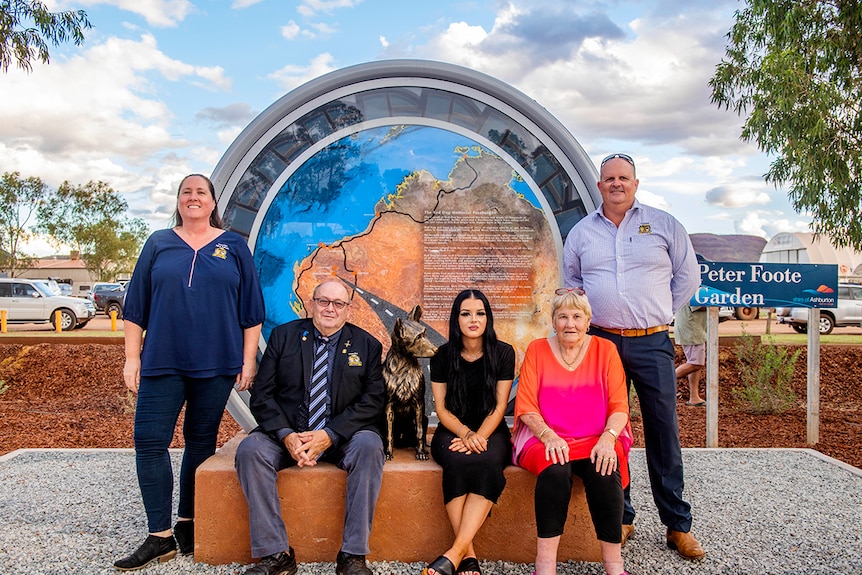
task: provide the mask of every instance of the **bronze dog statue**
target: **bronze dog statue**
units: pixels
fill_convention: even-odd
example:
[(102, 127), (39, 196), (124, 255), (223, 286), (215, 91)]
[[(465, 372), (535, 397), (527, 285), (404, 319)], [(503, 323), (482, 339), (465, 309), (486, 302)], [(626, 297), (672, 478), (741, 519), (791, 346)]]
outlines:
[(386, 355), (383, 365), (383, 373), (387, 390), (386, 414), (387, 432), (385, 447), (386, 458), (391, 461), (396, 440), (407, 439), (409, 445), (415, 445), (417, 460), (428, 460), (428, 453), (426, 437), (428, 421), (425, 411), (425, 376), (417, 358), (427, 358), (436, 354), (437, 348), (427, 337), (426, 328), (419, 321), (422, 314), (421, 306), (417, 305), (411, 311), (405, 320), (397, 319), (391, 333), (391, 345)]

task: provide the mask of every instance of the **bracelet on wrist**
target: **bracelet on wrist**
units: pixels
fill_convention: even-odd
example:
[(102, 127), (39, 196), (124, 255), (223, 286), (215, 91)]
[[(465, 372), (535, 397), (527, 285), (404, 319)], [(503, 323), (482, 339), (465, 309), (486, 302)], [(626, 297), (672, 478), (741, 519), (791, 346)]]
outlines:
[(551, 428), (549, 427), (545, 427), (537, 436), (537, 438), (541, 440), (544, 434), (551, 430)]
[(619, 433), (612, 429), (612, 428), (609, 427), (603, 430), (613, 436), (615, 442), (619, 437)]

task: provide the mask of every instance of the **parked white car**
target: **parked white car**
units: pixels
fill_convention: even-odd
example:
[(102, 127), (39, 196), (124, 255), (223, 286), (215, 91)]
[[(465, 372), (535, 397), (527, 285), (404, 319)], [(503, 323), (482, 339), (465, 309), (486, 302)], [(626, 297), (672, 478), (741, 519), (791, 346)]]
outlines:
[(0, 278), (0, 309), (7, 310), (7, 323), (15, 324), (32, 323), (50, 323), (55, 326), (55, 312), (60, 311), (60, 322), (63, 331), (82, 328), (96, 315), (95, 305), (87, 299), (55, 295), (48, 287), (38, 281), (19, 278)]
[[(826, 335), (831, 333), (835, 327), (855, 327), (862, 326), (862, 286), (853, 284), (838, 284), (837, 308), (824, 308), (820, 310), (819, 331), (821, 335)], [(799, 333), (807, 333), (809, 308), (785, 307), (776, 309), (776, 316), (778, 323), (788, 324)]]

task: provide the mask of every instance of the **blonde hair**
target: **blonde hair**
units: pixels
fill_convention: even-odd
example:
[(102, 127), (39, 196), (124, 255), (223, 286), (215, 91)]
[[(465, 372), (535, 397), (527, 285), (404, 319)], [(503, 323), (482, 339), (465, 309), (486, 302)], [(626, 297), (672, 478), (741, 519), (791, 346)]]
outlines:
[(589, 322), (592, 316), (592, 311), (587, 296), (583, 293), (579, 293), (576, 291), (566, 291), (561, 294), (556, 294), (552, 302), (552, 306), (551, 310), (552, 322), (555, 317), (557, 312), (562, 308), (572, 308), (578, 310), (583, 311)]

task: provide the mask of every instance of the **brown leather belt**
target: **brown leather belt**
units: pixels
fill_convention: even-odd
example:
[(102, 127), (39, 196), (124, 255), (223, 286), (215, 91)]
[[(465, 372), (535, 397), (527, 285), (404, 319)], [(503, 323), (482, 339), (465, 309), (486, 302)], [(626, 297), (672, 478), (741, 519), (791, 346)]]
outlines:
[(608, 328), (592, 324), (590, 325), (592, 327), (624, 337), (638, 337), (650, 335), (668, 330), (668, 325), (665, 324), (644, 329), (634, 328), (629, 329), (621, 328)]

